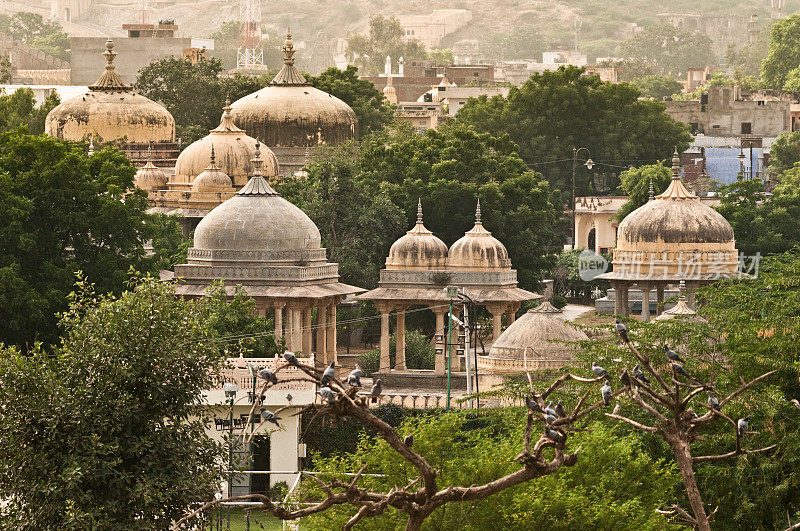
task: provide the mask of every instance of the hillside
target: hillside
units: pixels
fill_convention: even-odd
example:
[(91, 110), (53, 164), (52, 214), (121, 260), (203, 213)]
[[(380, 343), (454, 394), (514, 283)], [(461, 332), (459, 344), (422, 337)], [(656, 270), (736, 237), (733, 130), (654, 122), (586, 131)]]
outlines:
[[(547, 48), (573, 46), (576, 14), (580, 23), (578, 39), (581, 50), (592, 56), (613, 55), (619, 42), (629, 36), (633, 23), (642, 26), (658, 23), (660, 13), (719, 15), (740, 15), (745, 22), (752, 13), (759, 13), (762, 27), (770, 18), (770, 1), (766, 0), (674, 0), (667, 2), (655, 2), (648, 0), (561, 0), (453, 0), (436, 3), (419, 0), (327, 0), (323, 3), (316, 0), (287, 0), (280, 2), (262, 0), (262, 22), (267, 29), (280, 33), (291, 27), (297, 41), (312, 41), (319, 30), (325, 32), (329, 38), (346, 37), (351, 31), (362, 31), (366, 28), (370, 14), (377, 13), (384, 15), (425, 14), (434, 9), (467, 9), (473, 11), (473, 20), (469, 25), (445, 38), (443, 45), (448, 46), (461, 39), (498, 40), (503, 34), (520, 27), (528, 27), (538, 34)], [(179, 3), (151, 11), (150, 20), (171, 19), (179, 25), (181, 34), (199, 37), (207, 36), (217, 30), (223, 22), (235, 20), (238, 15), (239, 2), (229, 0), (199, 0)], [(123, 22), (133, 22), (132, 0), (127, 5), (111, 0), (106, 4), (96, 3), (90, 12), (79, 20), (111, 29), (112, 34), (122, 35), (115, 28)], [(784, 12), (788, 14), (800, 11), (800, 0), (787, 0)], [(726, 25), (728, 21), (720, 20), (715, 24)], [(170, 4), (162, 0), (158, 5)]]

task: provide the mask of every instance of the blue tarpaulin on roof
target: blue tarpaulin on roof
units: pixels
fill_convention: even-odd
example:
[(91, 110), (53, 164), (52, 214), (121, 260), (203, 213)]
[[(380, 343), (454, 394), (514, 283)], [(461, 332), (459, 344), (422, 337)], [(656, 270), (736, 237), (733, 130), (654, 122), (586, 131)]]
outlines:
[[(706, 171), (712, 179), (724, 184), (729, 184), (737, 180), (740, 169), (740, 162), (739, 155), (742, 151), (738, 148), (705, 148), (706, 167)], [(752, 160), (750, 160), (750, 149), (748, 148), (743, 150), (745, 156), (744, 161), (744, 173), (746, 178), (750, 176), (750, 169), (754, 167), (757, 177), (760, 173), (759, 159), (763, 148), (752, 148)]]

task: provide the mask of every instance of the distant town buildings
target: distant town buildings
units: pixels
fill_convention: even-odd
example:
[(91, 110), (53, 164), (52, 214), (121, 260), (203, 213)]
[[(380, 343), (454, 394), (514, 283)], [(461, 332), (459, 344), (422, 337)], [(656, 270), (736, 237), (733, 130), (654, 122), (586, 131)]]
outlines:
[(418, 40), (428, 49), (439, 47), (443, 37), (454, 32), (468, 24), (472, 19), (472, 12), (464, 9), (454, 9), (450, 10), (435, 10), (431, 13), (426, 15), (402, 15), (398, 17), (404, 33), (403, 40)]

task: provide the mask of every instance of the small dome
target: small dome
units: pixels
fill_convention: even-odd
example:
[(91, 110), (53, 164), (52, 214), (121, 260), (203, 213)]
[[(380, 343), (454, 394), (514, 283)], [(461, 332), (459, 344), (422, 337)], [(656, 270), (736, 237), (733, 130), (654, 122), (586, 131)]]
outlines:
[(321, 248), (321, 238), (319, 230), (310, 218), (300, 209), (278, 195), (260, 173), (261, 160), (258, 145), (256, 145), (256, 156), (253, 160), (254, 172), (247, 184), (233, 197), (215, 208), (200, 221), (194, 233), (194, 251), (221, 251), (228, 261), (244, 261), (260, 252), (266, 252), (276, 258), (272, 261), (289, 264), (301, 262), (306, 263), (318, 255)]
[(393, 87), (391, 74), (387, 76), (387, 85), (383, 89), (383, 94), (385, 99), (390, 103), (396, 105), (398, 102), (398, 100), (395, 87)]
[(231, 191), (232, 187), (232, 183), (230, 177), (216, 166), (215, 159), (214, 146), (212, 145), (210, 160), (210, 165), (193, 180), (192, 187), (193, 191), (198, 192), (222, 192)]
[(589, 339), (585, 333), (575, 328), (569, 323), (564, 320), (562, 311), (552, 306), (549, 301), (544, 301), (541, 305), (527, 312), (508, 327), (492, 345), (489, 352), (489, 358), (495, 358), (513, 360), (545, 361), (560, 360), (567, 361), (574, 358), (575, 347), (563, 343)]
[(735, 247), (734, 233), (730, 224), (719, 212), (704, 204), (684, 187), (680, 174), (680, 160), (676, 151), (673, 158), (673, 180), (665, 191), (631, 213), (623, 219), (618, 228), (616, 245), (613, 254), (614, 271), (610, 275), (620, 276), (633, 275), (647, 276), (653, 273), (663, 277), (674, 276), (683, 268), (689, 267), (699, 276), (735, 274), (738, 267), (738, 253)]
[(343, 101), (310, 85), (303, 75), (294, 66), (294, 52), (290, 33), (282, 49), (285, 57), (284, 66), (268, 86), (236, 101), (232, 106), (233, 122), (270, 147), (296, 147), (323, 144), (338, 144), (357, 138), (358, 122), (355, 112)]
[(107, 61), (106, 69), (96, 83), (85, 94), (68, 99), (51, 110), (46, 117), (45, 128), (48, 135), (55, 138), (76, 141), (82, 141), (86, 136), (95, 137), (104, 142), (120, 141), (135, 142), (174, 142), (175, 134), (175, 121), (169, 112), (159, 104), (143, 96), (133, 92), (131, 86), (127, 85), (115, 71), (113, 63), (117, 53), (113, 51), (113, 43), (110, 39), (106, 44), (106, 50), (103, 54)]
[[(153, 164), (150, 147), (148, 149), (148, 160), (146, 164), (138, 170), (134, 178), (134, 184), (141, 189), (148, 191), (153, 191), (165, 188), (169, 179), (164, 172)], [(93, 148), (93, 144), (90, 144), (90, 152)]]
[(421, 201), (418, 201), (418, 220), (415, 226), (391, 246), (386, 263), (386, 269), (408, 269), (431, 270), (444, 270), (447, 266), (447, 256), (448, 250), (444, 242), (435, 236), (423, 225)]
[(501, 269), (510, 269), (511, 266), (506, 247), (483, 227), (481, 220), (480, 202), (478, 201), (476, 209), (476, 222), (475, 226), (451, 246), (448, 252), (447, 269), (470, 269), (474, 270)]
[[(211, 130), (208, 135), (192, 143), (181, 152), (176, 162), (175, 173), (175, 182), (190, 182), (211, 164), (210, 155), (212, 144), (215, 149), (217, 157), (216, 161), (220, 170), (230, 177), (235, 187), (239, 188), (245, 185), (253, 170), (251, 161), (255, 156), (255, 146), (257, 140), (249, 136), (241, 129), (235, 125), (231, 116), (231, 107), (228, 101), (224, 108), (219, 127)], [(275, 177), (278, 173), (278, 162), (273, 152), (261, 145), (261, 156), (263, 160), (261, 172), (264, 177)]]

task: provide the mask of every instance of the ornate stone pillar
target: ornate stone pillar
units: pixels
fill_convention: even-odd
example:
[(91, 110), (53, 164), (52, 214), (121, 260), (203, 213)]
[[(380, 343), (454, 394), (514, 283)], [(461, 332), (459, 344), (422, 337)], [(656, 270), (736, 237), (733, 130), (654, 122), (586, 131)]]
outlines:
[(316, 340), (316, 355), (321, 362), (327, 365), (332, 361), (332, 356), (328, 355), (326, 338), (327, 326), (326, 322), (327, 316), (327, 305), (322, 303), (317, 307)]
[(395, 370), (405, 371), (407, 369), (405, 355), (405, 313), (406, 307), (398, 307), (396, 311), (396, 351)]
[(630, 316), (629, 295), (629, 290), (630, 284), (627, 282), (622, 282), (620, 292), (622, 299), (622, 312), (621, 316), (626, 318)]
[(614, 313), (618, 316), (623, 316), (623, 304), (621, 282), (611, 281), (611, 285), (614, 290), (615, 296), (615, 308)]
[(282, 302), (276, 302), (273, 304), (274, 308), (274, 325), (275, 341), (278, 342), (283, 336), (283, 309), (286, 303)]
[(661, 315), (664, 309), (663, 307), (664, 297), (664, 284), (660, 284), (656, 287), (657, 299), (657, 303), (656, 316)]
[(304, 357), (310, 357), (312, 350), (312, 307), (309, 304), (302, 309), (302, 351)]
[(384, 303), (380, 303), (375, 306), (380, 313), (381, 317), (380, 355), (380, 372), (390, 372), (390, 307)]
[(327, 315), (326, 324), (327, 328), (326, 337), (326, 351), (331, 361), (338, 362), (337, 357), (337, 336), (336, 321), (337, 317), (336, 312), (336, 307), (337, 301), (333, 300), (327, 307)]
[(649, 321), (650, 317), (650, 283), (639, 283), (638, 285), (641, 292), (642, 299), (641, 318), (642, 321), (645, 322)]
[(518, 303), (516, 306), (512, 305), (507, 307), (506, 315), (507, 317), (507, 327), (514, 323), (516, 318), (516, 311), (519, 307)]
[(492, 342), (496, 341), (502, 333), (502, 316), (505, 308), (501, 305), (495, 304), (487, 304), (486, 307), (487, 311), (489, 311), (492, 316)]
[(435, 342), (435, 347), (438, 351), (435, 358), (435, 374), (444, 374), (446, 371), (446, 347), (445, 343), (447, 339), (447, 328), (445, 324), (445, 318), (446, 312), (440, 308), (432, 309), (435, 315), (435, 336), (438, 335), (443, 339)]
[(261, 298), (256, 298), (256, 315), (259, 317), (266, 317), (267, 307), (268, 305), (266, 300)]
[(289, 303), (289, 318), (288, 329), (291, 333), (290, 338), (288, 339), (291, 351), (298, 352), (302, 350), (302, 326), (301, 322), (302, 304), (297, 302)]

